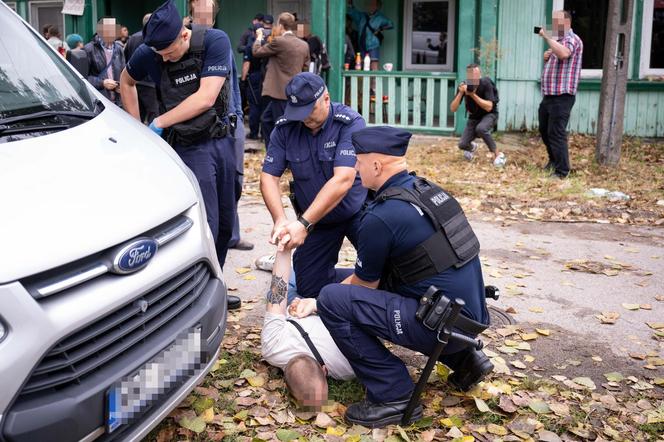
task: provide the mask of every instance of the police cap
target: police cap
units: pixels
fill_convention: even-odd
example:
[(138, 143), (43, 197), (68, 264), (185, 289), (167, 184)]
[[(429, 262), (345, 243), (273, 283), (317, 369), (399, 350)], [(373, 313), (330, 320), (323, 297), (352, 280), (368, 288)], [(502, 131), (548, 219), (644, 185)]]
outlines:
[(274, 20), (272, 15), (264, 15), (263, 20), (264, 23), (267, 24), (273, 24)]
[(301, 121), (307, 118), (311, 113), (316, 102), (323, 94), (325, 90), (325, 84), (322, 78), (314, 73), (304, 72), (296, 75), (291, 79), (287, 85), (285, 90), (287, 101), (284, 117), (290, 120)]
[(176, 40), (183, 28), (182, 19), (173, 0), (168, 0), (152, 13), (149, 20), (143, 28), (143, 36), (145, 44), (157, 51), (163, 50)]
[(404, 156), (407, 150), (409, 141), (412, 134), (403, 130), (388, 126), (372, 126), (354, 132), (351, 137), (355, 150), (356, 154), (379, 153), (392, 156)]

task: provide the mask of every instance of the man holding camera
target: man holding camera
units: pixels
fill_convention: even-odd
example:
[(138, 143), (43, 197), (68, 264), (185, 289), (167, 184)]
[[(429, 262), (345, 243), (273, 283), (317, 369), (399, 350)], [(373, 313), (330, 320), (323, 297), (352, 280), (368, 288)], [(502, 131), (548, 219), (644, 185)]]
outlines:
[(535, 28), (536, 32), (544, 39), (549, 46), (548, 50), (543, 53), (544, 65), (541, 77), (541, 90), (543, 99), (539, 107), (539, 130), (544, 143), (547, 149), (548, 159), (545, 170), (551, 170), (551, 176), (563, 179), (567, 177), (570, 171), (567, 135), (566, 129), (574, 102), (580, 76), (582, 65), (583, 41), (571, 30), (571, 14), (567, 11), (554, 11), (553, 16), (553, 35), (549, 35), (544, 28)]
[[(406, 366), (380, 342), (380, 338), (427, 355), (432, 354), (437, 342), (437, 333), (416, 318), (421, 299), (431, 286), (436, 286), (450, 300), (459, 298), (465, 302), (462, 314), (473, 327), (460, 329), (466, 336), (475, 336), (487, 327), (489, 317), (485, 301), (485, 291), (479, 257), (479, 243), (457, 201), (438, 186), (408, 173), (404, 157), (411, 134), (399, 129), (384, 126), (367, 128), (354, 133), (352, 139), (357, 157), (357, 168), (364, 186), (376, 192), (376, 196), (363, 213), (358, 234), (357, 257), (354, 273), (340, 284), (331, 284), (323, 287), (317, 300), (301, 299), (291, 313), (299, 318), (317, 312), (368, 393), (366, 400), (349, 406), (345, 416), (349, 422), (369, 427), (381, 427), (401, 421), (414, 387)], [(485, 377), (494, 367), (483, 352), (465, 347), (460, 341), (450, 341), (438, 359), (454, 370), (448, 381), (457, 388), (466, 391)], [(421, 418), (423, 409), (418, 405), (412, 416), (413, 421)]]
[(276, 121), (283, 115), (286, 105), (285, 89), (288, 82), (298, 73), (308, 70), (309, 60), (309, 47), (307, 43), (297, 37), (294, 33), (296, 29), (296, 19), (291, 13), (283, 13), (278, 16), (277, 24), (272, 31), (273, 39), (268, 44), (262, 45), (265, 37), (263, 28), (256, 29), (256, 40), (252, 47), (252, 55), (257, 58), (269, 58), (262, 89), (262, 95), (269, 99), (262, 116), (262, 132), (268, 148), (270, 143), (270, 136)]
[(498, 152), (496, 144), (492, 137), (491, 132), (496, 124), (498, 116), (498, 110), (497, 105), (499, 100), (497, 90), (492, 80), (488, 77), (482, 77), (480, 67), (476, 64), (469, 64), (466, 69), (468, 79), (460, 84), (457, 93), (450, 106), (451, 112), (457, 112), (461, 102), (465, 99), (465, 106), (468, 117), (467, 123), (458, 145), (459, 149), (464, 151), (463, 155), (466, 160), (471, 161), (479, 145), (473, 140), (477, 137), (481, 137), (494, 156), (493, 163), (497, 168), (505, 165), (506, 157), (503, 152)]

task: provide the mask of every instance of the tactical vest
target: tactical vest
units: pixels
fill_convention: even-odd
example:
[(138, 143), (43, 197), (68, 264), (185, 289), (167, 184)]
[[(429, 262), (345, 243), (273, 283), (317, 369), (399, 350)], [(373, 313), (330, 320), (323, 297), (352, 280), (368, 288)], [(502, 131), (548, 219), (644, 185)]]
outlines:
[[(161, 62), (161, 81), (157, 90), (162, 114), (174, 108), (199, 89), (205, 51), (204, 46), (204, 40), (207, 27), (193, 24), (189, 50), (178, 62)], [(217, 138), (224, 137), (230, 129), (225, 119), (228, 112), (230, 97), (230, 85), (231, 77), (229, 76), (224, 83), (219, 95), (215, 101), (214, 106), (201, 114), (183, 122), (173, 125), (169, 130), (167, 139), (171, 144), (175, 143), (186, 146), (198, 143), (210, 138)]]
[(436, 275), (452, 266), (460, 268), (479, 254), (480, 245), (458, 201), (439, 186), (415, 175), (414, 190), (401, 187), (389, 187), (375, 197), (374, 204), (379, 204), (389, 199), (397, 199), (413, 204), (429, 217), (436, 231), (430, 237), (405, 254), (390, 258), (385, 267), (381, 279), (381, 288), (392, 291), (404, 284), (413, 284)]

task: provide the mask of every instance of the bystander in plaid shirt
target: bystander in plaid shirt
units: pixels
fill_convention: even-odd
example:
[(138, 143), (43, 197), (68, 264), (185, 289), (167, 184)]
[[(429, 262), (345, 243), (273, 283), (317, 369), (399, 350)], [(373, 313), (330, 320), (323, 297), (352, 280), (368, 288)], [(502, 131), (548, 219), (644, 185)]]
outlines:
[(577, 91), (582, 65), (583, 42), (571, 29), (561, 38), (556, 40), (571, 51), (571, 55), (567, 59), (561, 60), (552, 52), (547, 62), (545, 62), (541, 78), (541, 89), (542, 95), (557, 95), (568, 94), (575, 95)]

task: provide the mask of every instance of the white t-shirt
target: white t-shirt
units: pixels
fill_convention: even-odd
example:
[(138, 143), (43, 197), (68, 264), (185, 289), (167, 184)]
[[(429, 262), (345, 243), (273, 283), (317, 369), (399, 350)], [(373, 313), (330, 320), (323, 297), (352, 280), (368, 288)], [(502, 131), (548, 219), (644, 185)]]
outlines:
[[(263, 329), (261, 334), (262, 356), (269, 364), (283, 369), (294, 356), (301, 354), (306, 354), (316, 359), (302, 336), (293, 324), (288, 323), (284, 315), (266, 312)], [(348, 361), (339, 349), (321, 320), (316, 314), (302, 319), (290, 318), (297, 321), (308, 334), (311, 340), (323, 359), (330, 376), (335, 379), (347, 380), (356, 377)]]

